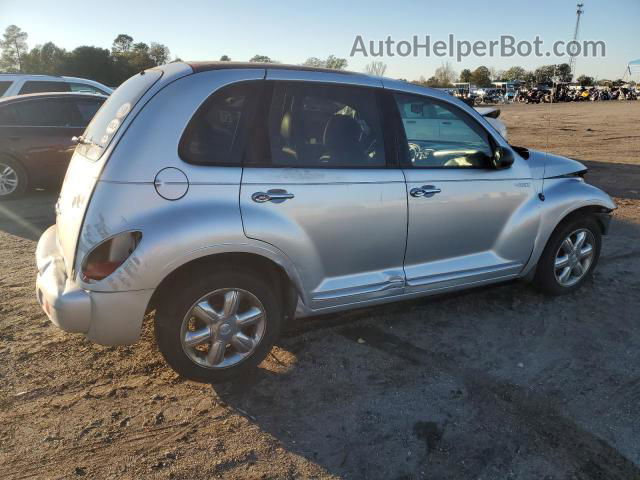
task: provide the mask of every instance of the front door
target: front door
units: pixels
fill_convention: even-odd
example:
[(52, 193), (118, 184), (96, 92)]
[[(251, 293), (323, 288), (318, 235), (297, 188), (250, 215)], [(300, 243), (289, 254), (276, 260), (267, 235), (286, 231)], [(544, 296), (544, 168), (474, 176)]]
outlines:
[[(484, 127), (467, 113), (452, 103), (428, 97), (396, 93), (394, 97), (403, 123), (408, 144), (404, 173), (407, 181), (409, 220), (405, 269), (408, 292), (444, 289), (461, 285), (471, 285), (515, 276), (522, 270), (532, 250), (538, 223), (531, 220), (530, 209), (536, 209), (538, 200), (535, 194), (529, 169), (524, 160), (516, 155), (516, 161), (510, 168), (497, 170), (490, 167), (489, 157), (493, 155), (494, 145)], [(406, 124), (410, 120), (404, 112), (413, 112), (412, 117), (424, 111), (439, 119), (440, 125), (437, 135), (421, 135)]]
[(277, 71), (267, 75), (267, 80), (277, 74), (278, 81), (266, 81), (266, 100), (246, 152), (240, 196), (242, 218), (246, 236), (273, 244), (292, 260), (300, 274), (307, 303), (315, 310), (366, 301), (402, 293), (404, 285), (403, 262), (406, 238), (407, 206), (404, 178), (401, 170), (386, 168), (389, 160), (383, 133), (383, 119), (379, 109), (380, 90), (371, 85), (339, 85), (328, 83), (348, 76), (315, 72), (305, 73), (305, 81), (287, 82), (287, 71)]

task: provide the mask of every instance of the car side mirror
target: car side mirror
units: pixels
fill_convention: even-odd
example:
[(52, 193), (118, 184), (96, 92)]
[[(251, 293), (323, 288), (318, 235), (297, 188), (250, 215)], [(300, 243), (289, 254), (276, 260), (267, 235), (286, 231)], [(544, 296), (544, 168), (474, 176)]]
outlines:
[(501, 169), (508, 168), (514, 163), (515, 157), (511, 149), (502, 146), (498, 146), (495, 151), (492, 159), (491, 160), (492, 166), (497, 169)]

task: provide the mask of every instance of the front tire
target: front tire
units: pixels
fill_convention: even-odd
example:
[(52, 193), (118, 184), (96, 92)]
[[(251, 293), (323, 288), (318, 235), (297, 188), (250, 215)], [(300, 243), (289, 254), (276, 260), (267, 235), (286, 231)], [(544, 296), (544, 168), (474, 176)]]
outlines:
[(178, 374), (189, 379), (206, 383), (216, 383), (228, 381), (248, 374), (267, 356), (279, 335), (283, 320), (283, 315), (278, 295), (268, 283), (257, 276), (248, 272), (225, 271), (188, 277), (179, 285), (175, 284), (171, 290), (175, 295), (160, 302), (155, 314), (155, 334), (160, 351), (167, 362)]
[(597, 221), (592, 217), (579, 216), (568, 219), (558, 226), (550, 238), (539, 260), (533, 283), (535, 287), (547, 294), (556, 295), (568, 294), (576, 290), (591, 277), (599, 259), (601, 249), (602, 233)]
[(27, 173), (20, 163), (10, 158), (4, 157), (0, 157), (0, 200), (6, 200), (16, 198), (24, 194), (27, 188)]

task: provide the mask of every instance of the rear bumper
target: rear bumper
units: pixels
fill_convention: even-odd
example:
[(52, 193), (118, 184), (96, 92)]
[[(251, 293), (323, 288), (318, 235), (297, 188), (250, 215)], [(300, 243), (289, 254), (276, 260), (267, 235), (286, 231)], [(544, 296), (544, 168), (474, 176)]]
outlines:
[(92, 341), (105, 345), (114, 345), (131, 344), (138, 340), (145, 311), (153, 290), (141, 290), (117, 292), (98, 292), (86, 290), (67, 277), (64, 261), (57, 248), (56, 227), (52, 226), (44, 232), (39, 241), (36, 251), (36, 259), (38, 270), (36, 282), (36, 292), (37, 298), (45, 313), (54, 324), (66, 332), (85, 334)]

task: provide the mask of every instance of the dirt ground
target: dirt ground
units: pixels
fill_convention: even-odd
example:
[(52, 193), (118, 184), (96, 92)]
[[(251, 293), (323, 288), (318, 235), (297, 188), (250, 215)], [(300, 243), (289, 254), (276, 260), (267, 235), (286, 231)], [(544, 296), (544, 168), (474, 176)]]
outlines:
[(571, 296), (550, 299), (517, 282), (439, 297), (296, 321), (254, 376), (237, 383), (213, 387), (179, 379), (163, 362), (154, 343), (149, 321), (140, 342), (130, 347), (102, 347), (60, 331), (47, 320), (34, 299), (34, 250), (38, 234), (53, 221), (54, 193), (41, 192), (0, 206), (0, 478), (223, 478), (634, 479), (640, 478), (640, 130), (640, 101), (550, 105), (513, 105), (502, 107), (512, 143), (567, 155), (586, 161), (591, 170), (587, 180), (608, 190), (620, 205), (593, 281)]

